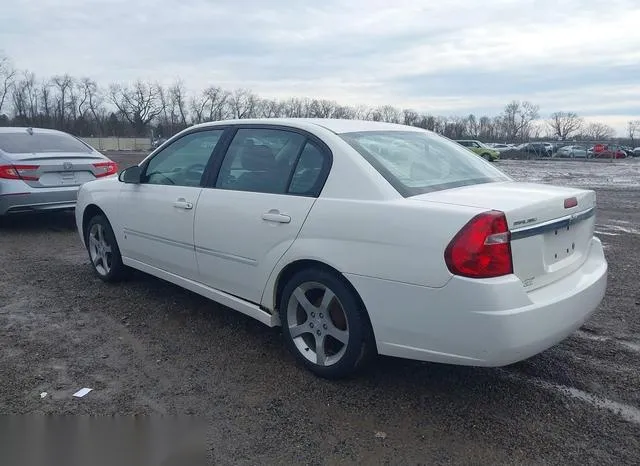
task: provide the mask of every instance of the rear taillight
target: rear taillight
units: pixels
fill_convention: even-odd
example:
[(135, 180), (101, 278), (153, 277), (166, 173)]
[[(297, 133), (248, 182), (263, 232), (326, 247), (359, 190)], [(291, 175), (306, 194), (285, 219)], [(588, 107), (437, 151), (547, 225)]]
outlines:
[(0, 179), (22, 180), (27, 181), (37, 181), (39, 177), (36, 172), (40, 166), (34, 165), (0, 165)]
[(499, 211), (489, 211), (478, 215), (469, 221), (456, 235), (445, 250), (445, 260), (449, 270), (456, 275), (474, 278), (488, 278), (506, 275), (513, 273), (512, 257), (510, 243), (510, 234), (505, 214)]
[(96, 178), (117, 174), (118, 170), (118, 166), (115, 162), (109, 161), (111, 162), (103, 162), (92, 164), (95, 168), (95, 174), (94, 174)]

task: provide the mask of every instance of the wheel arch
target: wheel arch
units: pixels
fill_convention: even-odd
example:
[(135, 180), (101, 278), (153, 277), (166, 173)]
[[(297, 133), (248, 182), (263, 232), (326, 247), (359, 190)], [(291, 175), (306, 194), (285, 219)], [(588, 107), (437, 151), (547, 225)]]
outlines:
[(280, 271), (275, 281), (273, 296), (273, 312), (277, 313), (281, 303), (282, 294), (287, 282), (297, 273), (303, 270), (313, 269), (322, 270), (332, 274), (338, 278), (352, 293), (363, 311), (365, 317), (372, 331), (373, 329), (369, 315), (363, 300), (353, 284), (337, 269), (321, 261), (313, 259), (300, 259), (292, 262), (283, 267)]
[(84, 239), (86, 239), (87, 231), (87, 227), (91, 219), (97, 215), (102, 215), (106, 217), (105, 212), (99, 207), (95, 204), (91, 203), (86, 206), (83, 212), (82, 221), (82, 234)]

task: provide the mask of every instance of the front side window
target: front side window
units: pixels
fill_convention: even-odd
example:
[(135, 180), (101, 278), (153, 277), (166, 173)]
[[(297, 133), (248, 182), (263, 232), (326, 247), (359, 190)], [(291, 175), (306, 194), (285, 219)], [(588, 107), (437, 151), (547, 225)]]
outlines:
[(257, 129), (239, 129), (229, 147), (222, 163), (215, 187), (221, 189), (279, 194), (287, 193), (291, 174), (306, 138), (298, 133), (284, 130), (256, 128)]
[(438, 135), (424, 131), (367, 131), (341, 134), (339, 135), (358, 152), (401, 194), (406, 197), (434, 191), (476, 184), (505, 181), (512, 179), (486, 161), (456, 143)]
[(206, 166), (224, 130), (218, 129), (191, 133), (173, 142), (150, 160), (146, 167), (142, 182), (148, 184), (188, 186), (199, 187)]

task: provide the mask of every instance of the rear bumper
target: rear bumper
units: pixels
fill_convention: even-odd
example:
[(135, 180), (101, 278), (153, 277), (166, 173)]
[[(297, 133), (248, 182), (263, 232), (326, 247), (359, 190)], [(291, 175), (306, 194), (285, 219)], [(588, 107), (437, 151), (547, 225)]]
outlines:
[(43, 211), (75, 209), (77, 195), (79, 187), (61, 188), (33, 188), (20, 181), (20, 185), (17, 184), (13, 185), (4, 184), (3, 188), (0, 192), (0, 216), (13, 214)]
[(454, 277), (442, 288), (429, 288), (351, 275), (347, 276), (361, 295), (370, 316), (376, 338), (378, 349), (381, 354), (411, 359), (474, 366), (502, 366), (526, 359), (547, 349), (563, 340), (580, 327), (597, 309), (604, 296), (607, 283), (607, 266), (601, 242), (597, 238), (593, 238), (588, 257), (580, 269), (548, 286), (526, 293), (520, 280), (513, 276), (484, 280), (472, 280)]

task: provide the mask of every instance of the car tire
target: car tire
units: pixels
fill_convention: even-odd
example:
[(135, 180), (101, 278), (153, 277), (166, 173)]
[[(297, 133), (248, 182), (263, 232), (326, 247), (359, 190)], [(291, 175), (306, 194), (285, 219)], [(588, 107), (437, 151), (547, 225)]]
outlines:
[[(374, 336), (366, 311), (355, 293), (342, 277), (330, 271), (312, 268), (297, 272), (285, 285), (282, 292), (279, 309), (284, 341), (299, 363), (318, 376), (328, 379), (339, 379), (353, 375), (366, 367), (377, 355)], [(323, 345), (320, 354), (318, 350), (319, 342)]]
[(125, 279), (129, 277), (131, 273), (131, 269), (124, 265), (112, 227), (106, 217), (102, 214), (98, 214), (91, 218), (87, 225), (85, 233), (85, 242), (92, 268), (97, 276), (102, 280), (106, 282), (117, 282)]
[(491, 157), (490, 154), (486, 153), (483, 153), (481, 157), (488, 161), (491, 161)]

